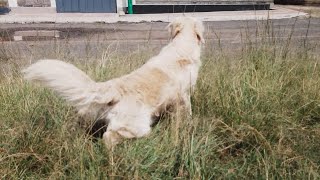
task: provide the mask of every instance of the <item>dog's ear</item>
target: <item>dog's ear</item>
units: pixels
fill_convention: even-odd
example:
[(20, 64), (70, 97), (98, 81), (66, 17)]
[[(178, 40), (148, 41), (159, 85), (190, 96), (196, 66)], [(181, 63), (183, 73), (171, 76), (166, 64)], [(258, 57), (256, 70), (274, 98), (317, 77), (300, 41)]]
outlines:
[(204, 27), (201, 21), (196, 21), (195, 23), (194, 30), (196, 34), (197, 38), (199, 41), (199, 43), (200, 41), (203, 45), (205, 42), (203, 35), (204, 31)]
[(169, 31), (171, 37), (169, 38), (173, 39), (180, 33), (183, 27), (183, 25), (179, 22), (174, 22), (176, 21), (172, 22), (165, 28)]

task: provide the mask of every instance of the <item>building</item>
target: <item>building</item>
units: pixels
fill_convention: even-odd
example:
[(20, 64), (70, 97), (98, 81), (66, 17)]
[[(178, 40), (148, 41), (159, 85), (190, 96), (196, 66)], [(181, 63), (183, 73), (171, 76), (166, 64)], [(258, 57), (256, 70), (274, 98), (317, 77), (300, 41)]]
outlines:
[[(132, 1), (133, 9), (134, 13), (162, 13), (185, 12), (203, 12), (225, 10), (230, 10), (269, 9), (271, 4), (273, 4), (273, 0), (129, 0)], [(8, 0), (9, 7), (51, 7), (52, 10), (61, 13), (73, 12), (88, 13), (117, 13), (122, 14), (127, 11), (128, 3), (128, 0), (13, 0)]]

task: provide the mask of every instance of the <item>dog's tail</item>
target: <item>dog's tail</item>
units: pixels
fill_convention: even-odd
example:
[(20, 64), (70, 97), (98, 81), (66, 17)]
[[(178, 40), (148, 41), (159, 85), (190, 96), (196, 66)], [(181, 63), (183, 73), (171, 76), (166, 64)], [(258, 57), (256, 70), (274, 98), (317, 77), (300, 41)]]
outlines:
[(62, 61), (56, 60), (41, 60), (23, 70), (24, 75), (25, 79), (35, 82), (37, 82), (55, 91), (70, 103), (77, 108), (80, 114), (86, 114), (91, 113), (95, 114), (103, 108), (107, 108), (108, 105), (113, 105), (117, 100), (117, 94), (108, 82), (104, 83), (97, 83), (88, 77), (84, 72), (77, 68), (73, 65)]

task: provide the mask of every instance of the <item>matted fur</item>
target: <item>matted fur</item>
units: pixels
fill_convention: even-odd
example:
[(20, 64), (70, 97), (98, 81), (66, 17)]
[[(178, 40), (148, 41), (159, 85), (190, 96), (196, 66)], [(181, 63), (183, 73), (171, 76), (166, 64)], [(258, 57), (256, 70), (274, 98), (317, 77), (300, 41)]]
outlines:
[(190, 17), (182, 17), (176, 19), (168, 25), (172, 40), (169, 44), (162, 49), (158, 55), (152, 58), (140, 68), (124, 76), (104, 82), (95, 82), (89, 78), (86, 74), (74, 66), (65, 62), (57, 60), (41, 60), (30, 66), (23, 71), (26, 79), (39, 83), (54, 90), (68, 101), (72, 105), (76, 107), (81, 115), (89, 115), (95, 117), (98, 115), (102, 118), (108, 120), (108, 126), (107, 130), (103, 135), (104, 142), (108, 145), (114, 145), (120, 142), (124, 138), (137, 138), (145, 136), (151, 131), (152, 117), (159, 116), (166, 107), (177, 104), (184, 105), (191, 115), (191, 111), (190, 92), (196, 83), (199, 68), (201, 64), (200, 58), (201, 44), (204, 43), (203, 33), (204, 29), (202, 23)]

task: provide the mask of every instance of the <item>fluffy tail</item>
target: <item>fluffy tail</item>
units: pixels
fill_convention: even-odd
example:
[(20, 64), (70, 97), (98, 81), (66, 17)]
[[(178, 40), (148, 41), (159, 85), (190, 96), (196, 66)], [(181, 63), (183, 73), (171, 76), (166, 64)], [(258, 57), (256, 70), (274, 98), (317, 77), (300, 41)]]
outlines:
[(110, 102), (115, 101), (116, 95), (112, 89), (110, 83), (97, 83), (88, 77), (84, 72), (77, 68), (73, 65), (62, 61), (56, 60), (41, 60), (23, 70), (24, 75), (25, 79), (35, 82), (37, 82), (55, 91), (64, 98), (70, 103), (77, 108), (80, 114), (92, 114), (96, 115), (97, 112), (102, 110), (101, 107), (106, 108), (106, 105), (111, 104)]

